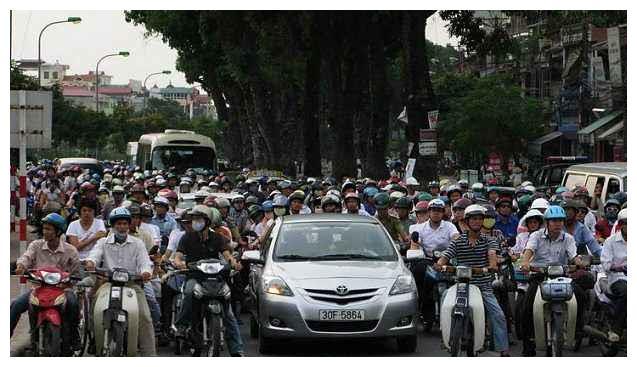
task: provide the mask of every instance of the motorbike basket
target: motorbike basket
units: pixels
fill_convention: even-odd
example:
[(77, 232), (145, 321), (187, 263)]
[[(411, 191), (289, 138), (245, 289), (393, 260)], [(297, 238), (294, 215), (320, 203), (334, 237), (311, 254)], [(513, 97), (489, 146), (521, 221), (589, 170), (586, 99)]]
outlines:
[(541, 296), (543, 300), (548, 301), (566, 301), (570, 299), (573, 295), (573, 290), (570, 278), (557, 278), (546, 281), (541, 284)]

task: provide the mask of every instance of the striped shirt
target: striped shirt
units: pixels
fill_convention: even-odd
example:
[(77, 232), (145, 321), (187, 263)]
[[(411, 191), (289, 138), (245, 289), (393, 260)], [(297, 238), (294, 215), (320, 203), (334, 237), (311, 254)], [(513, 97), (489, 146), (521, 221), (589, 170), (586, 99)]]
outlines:
[[(482, 233), (474, 246), (470, 245), (467, 233), (462, 233), (458, 238), (452, 241), (447, 249), (443, 252), (443, 256), (450, 260), (454, 258), (459, 266), (478, 267), (483, 268), (489, 266), (488, 253), (489, 250), (497, 251), (499, 247), (497, 243), (492, 239)], [(492, 292), (492, 288), (493, 274), (489, 273), (487, 274), (473, 275), (470, 283), (480, 288), (481, 292)]]

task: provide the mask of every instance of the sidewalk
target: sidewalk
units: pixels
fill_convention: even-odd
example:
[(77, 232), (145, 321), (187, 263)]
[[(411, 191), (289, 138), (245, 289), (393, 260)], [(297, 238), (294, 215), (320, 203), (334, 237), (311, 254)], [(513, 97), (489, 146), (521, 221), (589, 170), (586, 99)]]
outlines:
[[(15, 330), (10, 342), (10, 356), (20, 356), (24, 349), (29, 343), (29, 327), (28, 316), (25, 312), (21, 318)], [(10, 232), (10, 261), (15, 261), (19, 256), (20, 245), (19, 236), (19, 232)], [(10, 299), (13, 299), (19, 295), (21, 291), (21, 286), (18, 276), (10, 276)], [(35, 228), (28, 225), (27, 234), (27, 244), (38, 237), (36, 235), (29, 232)]]

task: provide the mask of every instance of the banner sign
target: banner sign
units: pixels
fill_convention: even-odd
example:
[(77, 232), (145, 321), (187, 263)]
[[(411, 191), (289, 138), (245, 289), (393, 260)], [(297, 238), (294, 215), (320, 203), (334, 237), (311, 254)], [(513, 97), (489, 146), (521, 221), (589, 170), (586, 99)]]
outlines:
[(620, 34), (618, 27), (607, 28), (608, 46), (608, 51), (609, 67), (610, 79), (613, 84), (622, 84), (622, 74), (621, 57)]
[(438, 110), (428, 111), (428, 120), (430, 129), (436, 129), (438, 124), (439, 111)]

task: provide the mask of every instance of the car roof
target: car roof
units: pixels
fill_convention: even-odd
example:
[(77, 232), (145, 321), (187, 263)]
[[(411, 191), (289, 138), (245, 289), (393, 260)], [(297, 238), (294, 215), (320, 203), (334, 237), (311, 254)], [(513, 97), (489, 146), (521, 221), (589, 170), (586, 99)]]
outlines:
[(99, 164), (99, 160), (92, 158), (78, 157), (76, 158), (61, 158), (60, 160), (60, 164)]
[(328, 213), (322, 213), (318, 214), (294, 215), (283, 216), (283, 223), (301, 223), (324, 222), (337, 222), (335, 221), (344, 222), (369, 223), (379, 223), (375, 218), (356, 214)]
[(620, 176), (627, 176), (627, 166), (626, 162), (603, 162), (599, 163), (589, 163), (583, 164), (573, 165), (568, 168), (568, 171), (576, 171), (588, 173), (593, 173), (614, 174)]

